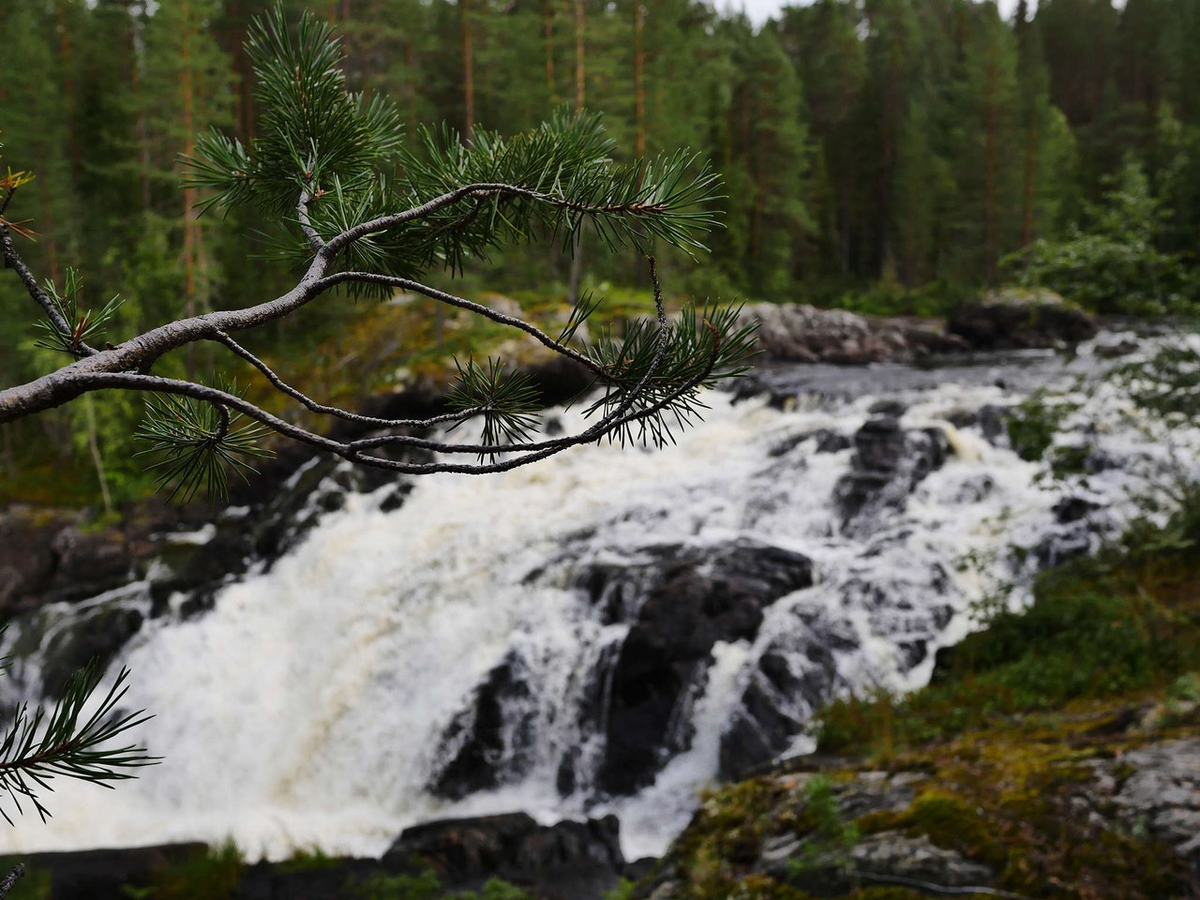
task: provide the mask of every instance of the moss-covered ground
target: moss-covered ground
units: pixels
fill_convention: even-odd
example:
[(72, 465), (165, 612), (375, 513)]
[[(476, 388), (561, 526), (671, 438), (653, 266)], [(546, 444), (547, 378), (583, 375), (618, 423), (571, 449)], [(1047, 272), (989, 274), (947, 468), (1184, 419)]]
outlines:
[[(1002, 612), (948, 655), (931, 686), (907, 696), (878, 695), (837, 701), (820, 718), (818, 756), (755, 779), (728, 785), (711, 793), (664, 863), (676, 883), (670, 897), (691, 900), (804, 900), (811, 895), (795, 886), (804, 880), (764, 874), (762, 850), (790, 837), (803, 838), (809, 846), (866, 839), (883, 831), (928, 837), (934, 844), (986, 865), (995, 873), (992, 890), (1019, 897), (1094, 900), (1153, 900), (1195, 896), (1183, 863), (1171, 848), (1152, 839), (1143, 827), (1121, 825), (1097, 780), (1102, 769), (1122, 780), (1122, 755), (1151, 742), (1200, 734), (1200, 494), (1189, 488), (1181, 508), (1164, 527), (1135, 523), (1121, 542), (1099, 554), (1045, 573), (1037, 580), (1034, 605), (1023, 613)], [(865, 771), (905, 772), (912, 802), (844, 821), (841, 833), (820, 821), (829, 808), (813, 801), (811, 768), (820, 766), (829, 784), (851, 784)], [(904, 886), (864, 884), (838, 896), (860, 900), (897, 900), (935, 895)], [(648, 896), (654, 876), (633, 895)]]

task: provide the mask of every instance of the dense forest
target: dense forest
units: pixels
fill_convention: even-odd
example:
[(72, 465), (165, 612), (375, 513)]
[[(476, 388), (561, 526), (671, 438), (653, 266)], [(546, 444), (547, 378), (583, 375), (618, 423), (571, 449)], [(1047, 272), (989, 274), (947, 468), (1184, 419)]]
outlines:
[[(724, 228), (712, 235), (710, 257), (664, 259), (664, 282), (673, 294), (809, 302), (876, 312), (938, 314), (984, 287), (1012, 281), (1043, 284), (1103, 312), (1153, 313), (1186, 310), (1200, 287), (1190, 267), (1200, 220), (1200, 106), (1194, 91), (1200, 3), (1187, 0), (1048, 0), (1005, 21), (994, 4), (955, 0), (828, 0), (789, 9), (761, 28), (695, 0), (317, 0), (284, 5), (317, 9), (339, 24), (352, 86), (392, 97), (414, 135), (420, 123), (444, 123), (468, 136), (482, 128), (508, 134), (530, 127), (561, 105), (600, 111), (622, 154), (630, 157), (687, 147), (712, 163), (725, 180)], [(123, 335), (190, 312), (248, 304), (288, 286), (287, 266), (263, 264), (278, 236), (266, 220), (201, 214), (204, 196), (180, 185), (180, 164), (201, 132), (214, 127), (244, 142), (256, 133), (255, 87), (242, 46), (250, 20), (267, 6), (265, 0), (3, 0), (6, 50), (0, 60), (0, 164), (36, 173), (6, 217), (38, 238), (24, 249), (39, 274), (61, 285), (72, 266), (82, 273), (85, 305), (99, 307), (117, 293), (123, 300), (114, 331)], [(585, 241), (573, 255), (536, 243), (463, 272), (467, 288), (565, 295), (577, 283), (619, 288), (645, 282), (644, 267), (636, 258), (603, 256)], [(88, 401), (72, 412), (4, 430), (4, 467), (14, 473), (32, 446), (44, 466), (48, 443), (65, 459), (105, 456), (118, 474), (138, 412), (129, 397)], [(8, 384), (54, 365), (52, 352), (38, 346), (28, 299), (12, 274), (0, 281), (0, 378)], [(345, 311), (329, 308), (275, 331), (278, 352), (315, 340)], [(189, 358), (178, 363), (192, 370), (213, 362)]]

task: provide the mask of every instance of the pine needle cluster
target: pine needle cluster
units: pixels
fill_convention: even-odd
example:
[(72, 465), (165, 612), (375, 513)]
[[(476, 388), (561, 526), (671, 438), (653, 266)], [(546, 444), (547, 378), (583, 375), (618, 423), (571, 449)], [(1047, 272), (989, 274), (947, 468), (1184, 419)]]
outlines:
[[(409, 139), (390, 100), (347, 90), (342, 46), (330, 25), (308, 12), (292, 23), (279, 5), (253, 23), (247, 42), (261, 115), (257, 137), (245, 143), (217, 129), (201, 137), (186, 164), (185, 184), (199, 190), (202, 209), (226, 211), (249, 205), (272, 214), (279, 224), (277, 255), (305, 268), (297, 287), (273, 301), (167, 323), (116, 347), (92, 348), (117, 300), (94, 315), (78, 308), (78, 277), (71, 271), (64, 291), (34, 284), (5, 231), (3, 253), (47, 315), (45, 343), (80, 360), (54, 374), (31, 406), (19, 388), (0, 391), (0, 421), (95, 389), (137, 390), (150, 395), (140, 430), (162, 487), (186, 502), (200, 491), (225, 499), (229, 473), (247, 474), (267, 431), (343, 456), (354, 463), (416, 474), (435, 472), (490, 473), (534, 462), (571, 447), (604, 439), (664, 445), (699, 418), (705, 406), (700, 391), (741, 373), (754, 350), (753, 328), (741, 325), (736, 310), (715, 304), (668, 319), (651, 252), (664, 244), (694, 255), (702, 251), (721, 186), (717, 174), (687, 150), (620, 164), (599, 115), (563, 108), (531, 131), (509, 136), (479, 129), (466, 140), (447, 126), (421, 128)], [(283, 380), (230, 334), (263, 326), (334, 290), (356, 296), (416, 293), (524, 333), (589, 372), (592, 386), (582, 408), (593, 423), (578, 435), (538, 437), (540, 399), (529, 379), (502, 360), (457, 362), (458, 382), (447, 396), (447, 413), (421, 420), (378, 419), (323, 404)], [(611, 252), (630, 247), (649, 258), (657, 315), (581, 342), (582, 326), (604, 301), (588, 293), (579, 298), (557, 337), (523, 319), (501, 313), (422, 282), (434, 269), (460, 273), (466, 262), (526, 241), (555, 241), (572, 253), (585, 227)], [(266, 413), (230, 385), (157, 377), (151, 369), (159, 356), (195, 341), (215, 341), (254, 367), (278, 390), (313, 412), (375, 428), (376, 433), (359, 440), (337, 440)], [(483, 420), (479, 444), (428, 436), (476, 416)], [(420, 449), (419, 459), (375, 450), (395, 447)]]

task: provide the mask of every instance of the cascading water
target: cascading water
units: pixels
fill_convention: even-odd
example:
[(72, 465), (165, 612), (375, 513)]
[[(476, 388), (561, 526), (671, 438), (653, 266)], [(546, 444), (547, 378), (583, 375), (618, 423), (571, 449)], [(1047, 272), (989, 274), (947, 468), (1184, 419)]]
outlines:
[[(391, 489), (351, 495), (281, 558), (222, 588), (210, 612), (184, 620), (170, 615), (147, 620), (119, 654), (133, 672), (130, 703), (156, 713), (139, 735), (165, 762), (114, 792), (63, 781), (51, 801), (54, 819), (0, 832), (4, 852), (232, 838), (250, 854), (285, 855), (300, 846), (377, 856), (406, 825), (438, 817), (523, 809), (548, 820), (614, 811), (621, 819), (627, 857), (659, 853), (688, 820), (699, 787), (740, 768), (810, 746), (803, 727), (819, 704), (838, 692), (880, 686), (906, 690), (928, 681), (937, 649), (960, 639), (971, 626), (970, 604), (1010, 583), (1019, 604), (1034, 568), (1118, 529), (1138, 509), (1132, 497), (1195, 467), (1200, 431), (1143, 416), (1112, 383), (1096, 380), (1061, 424), (1060, 440), (1083, 441), (1100, 464), (1083, 485), (1046, 479), (1044, 466), (1019, 459), (989, 427), (987, 409), (1011, 405), (1038, 382), (1070, 379), (1072, 368), (1051, 357), (1031, 356), (1009, 364), (939, 374), (899, 368), (853, 372), (816, 367), (773, 371), (762, 382), (797, 400), (781, 404), (710, 394), (708, 420), (662, 452), (594, 445), (496, 478), (437, 476), (418, 480), (399, 508), (388, 511)], [(51, 646), (60, 621), (103, 607), (149, 614), (145, 591), (134, 585), (81, 606), (50, 606), (12, 628), (6, 643), (22, 647), (23, 674), (6, 687), (37, 682), (41, 656), (28, 645)], [(1074, 368), (1093, 373), (1097, 364), (1085, 355)]]

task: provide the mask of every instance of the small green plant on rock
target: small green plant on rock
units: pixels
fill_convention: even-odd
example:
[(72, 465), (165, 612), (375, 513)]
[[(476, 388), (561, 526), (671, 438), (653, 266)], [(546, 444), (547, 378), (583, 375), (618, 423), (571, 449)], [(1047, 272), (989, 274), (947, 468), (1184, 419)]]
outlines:
[(861, 842), (861, 833), (854, 823), (844, 821), (839, 811), (831, 779), (824, 774), (816, 774), (804, 786), (805, 805), (804, 816), (811, 829), (798, 856), (790, 860), (789, 867), (794, 874), (825, 868), (853, 869), (853, 850)]

